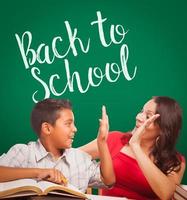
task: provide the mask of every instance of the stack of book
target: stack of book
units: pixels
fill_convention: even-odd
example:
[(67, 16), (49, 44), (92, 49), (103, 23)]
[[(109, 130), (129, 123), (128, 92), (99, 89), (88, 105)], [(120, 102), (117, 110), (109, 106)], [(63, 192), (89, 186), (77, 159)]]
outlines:
[(179, 185), (177, 185), (176, 188), (174, 195), (174, 200), (187, 200), (187, 191), (183, 186)]

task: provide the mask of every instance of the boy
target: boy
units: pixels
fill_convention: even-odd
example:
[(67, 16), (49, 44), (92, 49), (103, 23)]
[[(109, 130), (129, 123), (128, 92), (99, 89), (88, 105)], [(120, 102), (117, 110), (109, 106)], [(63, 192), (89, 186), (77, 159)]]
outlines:
[(31, 124), (33, 129), (37, 134), (39, 138), (37, 142), (31, 142), (27, 145), (23, 144), (16, 144), (9, 150), (7, 154), (3, 154), (0, 158), (0, 182), (9, 181), (24, 178), (33, 178), (39, 180), (46, 180), (61, 184), (66, 176), (69, 182), (80, 190), (84, 192), (89, 185), (96, 186), (98, 187), (104, 185), (109, 186), (114, 184), (115, 180), (111, 159), (106, 142), (108, 130), (108, 119), (106, 113), (105, 108), (102, 109), (102, 118), (100, 121), (100, 125), (98, 137), (98, 144), (100, 152), (100, 164), (92, 161), (90, 156), (80, 150), (71, 148), (74, 137), (77, 130), (74, 123), (74, 115), (72, 109), (71, 104), (68, 100), (56, 99), (45, 99), (45, 100), (38, 102), (35, 106), (31, 114)]

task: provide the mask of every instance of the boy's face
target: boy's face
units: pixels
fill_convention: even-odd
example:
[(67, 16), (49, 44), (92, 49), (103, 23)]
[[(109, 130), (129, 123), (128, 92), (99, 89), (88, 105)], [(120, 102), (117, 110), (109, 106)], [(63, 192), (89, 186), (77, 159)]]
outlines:
[(53, 127), (51, 124), (50, 131), (50, 141), (54, 148), (58, 149), (62, 149), (71, 148), (72, 146), (73, 141), (75, 133), (77, 130), (74, 123), (74, 115), (71, 109), (64, 109), (63, 110), (59, 112), (59, 117), (56, 121)]

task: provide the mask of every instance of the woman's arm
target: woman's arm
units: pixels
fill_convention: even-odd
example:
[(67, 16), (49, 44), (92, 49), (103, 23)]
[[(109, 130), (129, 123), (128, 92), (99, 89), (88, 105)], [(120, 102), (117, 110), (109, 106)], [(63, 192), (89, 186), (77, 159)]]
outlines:
[(144, 174), (152, 189), (157, 195), (160, 199), (164, 200), (168, 200), (171, 199), (176, 187), (176, 184), (180, 184), (182, 178), (184, 173), (185, 168), (185, 164), (186, 163), (182, 162), (180, 171), (178, 173), (174, 172), (173, 172), (166, 176), (150, 159), (143, 151), (141, 147), (139, 145), (135, 146), (136, 145), (132, 146), (132, 149), (136, 157), (136, 159), (140, 167)]
[(185, 168), (185, 164), (186, 163), (182, 162), (180, 171), (176, 173), (177, 172), (173, 172), (168, 175), (165, 175), (152, 161), (143, 150), (140, 145), (141, 135), (143, 135), (145, 128), (151, 124), (158, 116), (155, 115), (149, 119), (140, 127), (135, 131), (129, 142), (129, 144), (132, 150), (141, 169), (150, 185), (152, 189), (157, 195), (160, 199), (165, 200), (171, 199), (172, 196), (175, 190), (176, 184), (180, 184), (182, 178), (184, 173)]
[(135, 155), (137, 161), (141, 169), (150, 185), (152, 189), (157, 195), (160, 199), (165, 200), (170, 200), (175, 190), (176, 184), (180, 184), (182, 178), (184, 173), (185, 167), (185, 166), (184, 162), (182, 162), (180, 171), (178, 173), (174, 172), (173, 172), (166, 176), (150, 159), (143, 151), (141, 147), (139, 145), (135, 145), (131, 147)]
[(99, 157), (99, 153), (97, 143), (97, 139), (94, 140), (83, 146), (79, 147), (79, 149), (91, 155), (92, 157), (92, 159), (98, 159)]

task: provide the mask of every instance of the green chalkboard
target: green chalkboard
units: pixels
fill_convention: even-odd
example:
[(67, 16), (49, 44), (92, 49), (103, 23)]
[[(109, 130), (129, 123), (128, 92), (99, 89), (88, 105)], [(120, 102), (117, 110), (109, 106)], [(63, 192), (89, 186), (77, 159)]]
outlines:
[[(147, 100), (156, 95), (170, 96), (176, 99), (183, 109), (183, 128), (177, 146), (178, 150), (187, 157), (186, 141), (187, 137), (187, 97), (186, 93), (187, 77), (187, 51), (186, 47), (187, 41), (186, 33), (187, 29), (187, 0), (151, 0), (112, 0), (99, 0), (89, 1), (79, 0), (75, 1), (61, 0), (19, 0), (15, 1), (2, 1), (0, 8), (0, 58), (0, 88), (1, 110), (0, 115), (1, 135), (0, 153), (6, 152), (14, 143), (23, 143), (37, 139), (30, 126), (30, 113), (35, 102), (48, 97), (61, 98), (67, 98), (72, 101), (78, 130), (74, 144), (75, 147), (86, 143), (95, 138), (97, 134), (98, 120), (101, 114), (101, 106), (106, 104), (110, 119), (110, 130), (128, 131), (133, 128), (136, 114)], [(182, 182), (187, 184), (187, 173)]]

